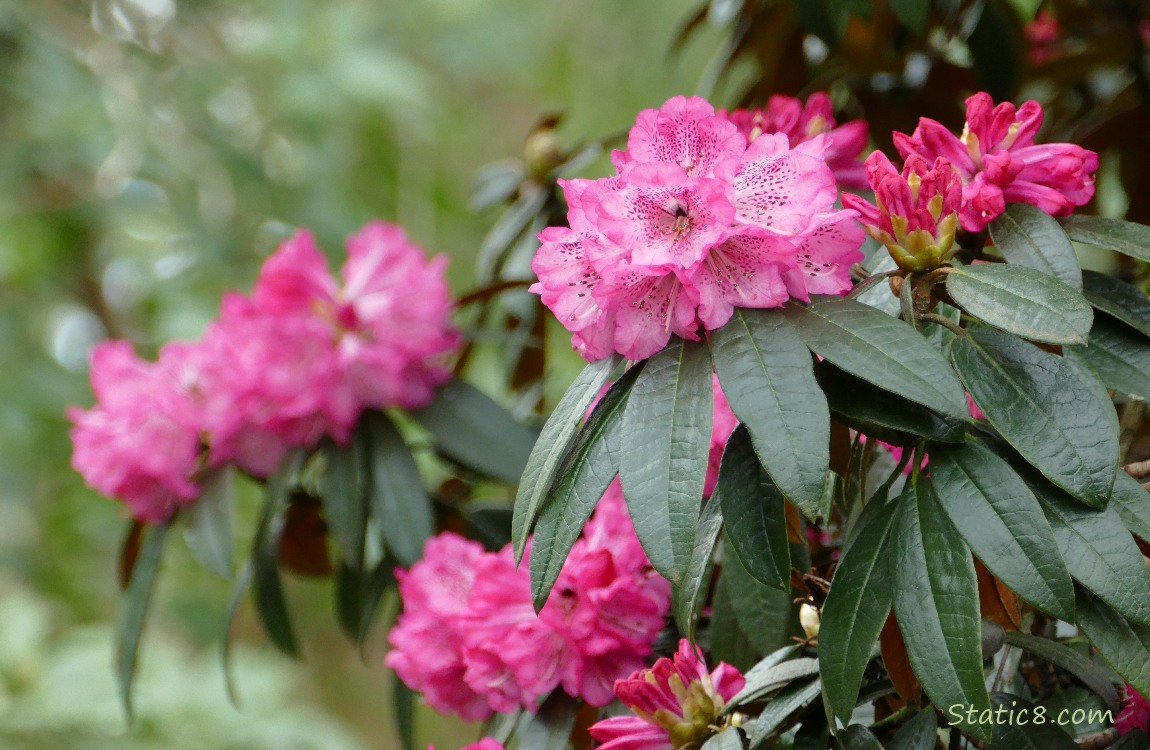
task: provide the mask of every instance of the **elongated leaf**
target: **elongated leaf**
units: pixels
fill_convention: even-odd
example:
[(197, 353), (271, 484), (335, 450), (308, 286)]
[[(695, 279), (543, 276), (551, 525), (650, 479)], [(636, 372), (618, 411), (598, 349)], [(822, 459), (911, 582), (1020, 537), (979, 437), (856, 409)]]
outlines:
[(495, 402), (469, 384), (457, 379), (444, 386), (430, 405), (412, 414), (431, 433), (437, 448), (447, 457), (482, 474), (510, 482), (519, 482), (538, 436), (538, 431), (520, 423)]
[(1108, 275), (1092, 271), (1083, 271), (1083, 295), (1095, 308), (1110, 315), (1146, 335), (1150, 337), (1150, 300), (1145, 292), (1134, 286)]
[(253, 544), (251, 557), (253, 601), (261, 622), (271, 641), (282, 652), (291, 656), (298, 656), (298, 649), (284, 598), (278, 567), (280, 539), (284, 529), (284, 513), (289, 501), (289, 495), (297, 480), (303, 454), (295, 450), (287, 456), (269, 479), (265, 488), (263, 505)]
[(554, 750), (565, 748), (574, 727), (580, 703), (561, 690), (554, 690), (536, 713), (525, 713), (515, 734), (518, 741), (518, 747), (524, 750)]
[(1093, 507), (1104, 507), (1109, 499), (1118, 465), (1118, 423), (1108, 394), (1091, 374), (1073, 361), (1044, 351), (1010, 335), (978, 327), (956, 341), (950, 350), (954, 364), (976, 403), (994, 427), (1027, 460), (1058, 485)]
[(140, 550), (121, 604), (115, 632), (115, 653), (116, 675), (122, 707), (130, 720), (133, 716), (132, 687), (136, 669), (140, 638), (149, 602), (159, 568), (163, 547), (171, 522), (162, 524), (146, 526), (143, 530)]
[(969, 416), (962, 387), (941, 354), (910, 326), (861, 303), (841, 298), (815, 296), (810, 307), (791, 302), (784, 312), (811, 350), (843, 369), (879, 387), (956, 419), (967, 420)]
[(402, 682), (399, 678), (395, 677), (392, 684), (392, 707), (394, 712), (396, 728), (403, 750), (417, 750), (414, 739), (415, 729), (414, 713), (415, 707), (415, 693)]
[[(716, 583), (713, 596), (709, 631), (713, 658), (718, 661), (725, 661), (744, 672), (753, 666), (757, 658), (770, 649), (760, 649), (755, 647), (739, 625), (729, 591), (732, 586), (729, 580), (728, 566), (724, 566), (724, 570)], [(744, 576), (753, 581), (744, 571)]]
[(717, 374), (733, 411), (747, 427), (762, 463), (781, 492), (813, 520), (817, 515), (829, 461), (830, 420), (826, 400), (814, 377), (811, 358), (802, 340), (779, 311), (738, 309), (727, 325), (712, 334), (713, 355)]
[(1016, 721), (994, 721), (992, 717), (986, 724), (993, 728), (993, 740), (990, 746), (1022, 750), (1077, 750), (1079, 746), (1063, 729), (1048, 719), (1043, 724), (1037, 721), (1038, 716), (1037, 707), (1015, 695), (1003, 693), (995, 693), (992, 698), (996, 710), (1002, 710), (1004, 718), (1008, 716), (1007, 711), (1013, 712)]
[(377, 613), (379, 604), (384, 594), (397, 581), (394, 574), (395, 560), (384, 557), (367, 576), (362, 586), (362, 601), (360, 617), (360, 628), (357, 639), (360, 652), (361, 661), (367, 665), (367, 655), (365, 649), (369, 635)]
[(954, 268), (946, 277), (946, 289), (954, 301), (966, 311), (994, 327), (1031, 340), (1060, 344), (1080, 344), (1086, 341), (1093, 318), (1093, 311), (1086, 299), (1073, 289), (1057, 279), (1030, 268), (1005, 264), (986, 264)]
[[(854, 299), (896, 318), (900, 315), (901, 307), (898, 297), (891, 292), (888, 281), (877, 282)], [(878, 247), (863, 264), (867, 271), (872, 274), (880, 274), (895, 270), (898, 266), (888, 251), (876, 242), (868, 239), (868, 242), (873, 242)]]
[(789, 716), (814, 702), (822, 690), (819, 679), (793, 683), (782, 690), (767, 704), (756, 720), (750, 737), (749, 748), (753, 750), (762, 747), (766, 740), (782, 726)]
[(193, 557), (208, 570), (221, 577), (231, 578), (234, 561), (233, 519), (234, 515), (234, 467), (228, 464), (209, 472), (203, 482), (201, 496), (184, 511), (184, 539)]
[(767, 658), (757, 664), (745, 675), (746, 684), (743, 689), (728, 702), (729, 707), (739, 707), (760, 700), (768, 694), (793, 681), (819, 673), (819, 661), (813, 658), (804, 657), (795, 659), (774, 662)]
[(1078, 591), (1077, 608), (1077, 623), (1101, 655), (1118, 674), (1144, 695), (1150, 694), (1150, 626), (1131, 622), (1100, 599), (1080, 587)]
[[(942, 709), (959, 704), (980, 710), (989, 709), (990, 703), (984, 682), (981, 651), (981, 631), (976, 574), (969, 549), (952, 525), (935, 498), (930, 481), (921, 478), (910, 484), (899, 501), (898, 530), (892, 538), (895, 542), (893, 601), (910, 662), (926, 693), (934, 704)], [(975, 736), (989, 740), (990, 727), (964, 721), (958, 726)]]
[(1066, 347), (1065, 355), (1088, 367), (1107, 387), (1145, 399), (1150, 399), (1150, 339), (1123, 325), (1112, 321), (1099, 319), (1095, 322), (1090, 334), (1089, 345)]
[(383, 412), (366, 412), (361, 418), (357, 438), (371, 512), (379, 528), (385, 547), (398, 562), (408, 567), (421, 558), (424, 543), (434, 531), (433, 509), (411, 452), (395, 425)]
[(1054, 534), (1039, 504), (1027, 486), (1003, 459), (979, 442), (969, 441), (963, 445), (931, 453), (930, 470), (940, 504), (972, 550), (987, 567), (1013, 591), (1034, 605), (1067, 621), (1073, 621), (1074, 592), (1072, 580), (1055, 542)]
[(1145, 541), (1150, 542), (1150, 493), (1136, 480), (1124, 471), (1120, 471), (1117, 476), (1112, 501), (1114, 506), (1125, 525), (1131, 532)]
[(694, 642), (696, 619), (699, 607), (705, 597), (711, 573), (713, 556), (723, 524), (720, 498), (716, 494), (703, 506), (695, 536), (695, 544), (689, 565), (679, 585), (674, 587), (672, 592), (673, 610), (678, 629), (689, 639)]
[(1063, 229), (1072, 240), (1113, 250), (1146, 261), (1150, 261), (1150, 227), (1144, 225), (1126, 221), (1086, 215), (1074, 215), (1060, 219)]
[(728, 727), (717, 733), (711, 736), (702, 745), (701, 750), (743, 750), (743, 744), (738, 730), (734, 727)]
[(992, 240), (1010, 264), (1031, 268), (1058, 279), (1075, 290), (1082, 291), (1083, 282), (1075, 251), (1066, 233), (1054, 218), (1037, 207), (1023, 203), (1009, 205), (1005, 212), (992, 222), (989, 228)]
[(935, 712), (931, 710), (925, 710), (918, 713), (903, 726), (896, 733), (889, 746), (889, 750), (935, 750), (938, 724)]
[(1056, 541), (1072, 577), (1132, 621), (1150, 625), (1150, 575), (1144, 566), (1142, 556), (1115, 508), (1097, 510), (1084, 507), (1040, 479), (1030, 479), (1031, 486), (1039, 500), (1052, 527)]
[(656, 570), (673, 583), (678, 582), (689, 564), (699, 512), (707, 466), (711, 431), (713, 391), (710, 360), (704, 344), (676, 339), (666, 349), (652, 357), (637, 379), (625, 406), (623, 432), (629, 444), (620, 454), (620, 474), (625, 496), (639, 540)]
[(609, 389), (577, 436), (565, 460), (555, 474), (555, 483), (546, 493), (536, 526), (530, 566), (534, 604), (537, 611), (543, 607), (571, 548), (579, 536), (584, 524), (618, 472), (620, 441), (626, 400), (645, 363), (640, 362), (633, 366)]
[(738, 559), (729, 540), (725, 538), (721, 555), (723, 566), (721, 580), (725, 583), (733, 612), (740, 628), (759, 654), (771, 653), (787, 642), (790, 635), (794, 594), (764, 585), (749, 574)]
[(816, 364), (816, 377), (827, 398), (831, 411), (845, 424), (869, 436), (898, 444), (910, 444), (923, 437), (934, 441), (953, 443), (964, 440), (964, 421), (944, 416), (855, 377), (824, 361)]
[(1068, 671), (1081, 681), (1112, 708), (1116, 708), (1118, 703), (1118, 694), (1113, 681), (1113, 673), (1080, 652), (1061, 643), (1027, 633), (1011, 631), (1004, 634), (1007, 643), (1027, 651)]
[[(792, 643), (774, 650), (744, 672), (745, 685), (742, 690), (725, 703), (723, 714), (730, 714), (746, 702), (755, 700), (755, 696), (765, 695), (782, 684), (771, 675), (781, 663), (795, 660), (790, 659), (802, 648), (800, 643)], [(804, 663), (803, 674), (814, 674), (814, 671), (806, 671), (811, 665)]]
[(242, 567), (237, 575), (230, 594), (220, 652), (221, 662), (221, 669), (224, 677), (225, 687), (230, 702), (235, 708), (240, 706), (232, 669), (231, 654), (232, 638), (235, 620), (238, 615), (240, 607), (249, 589), (253, 575), (252, 567), (249, 559)]
[(785, 499), (763, 469), (751, 443), (751, 438), (744, 425), (740, 425), (731, 436), (724, 451), (717, 488), (726, 524), (727, 536), (739, 560), (750, 575), (765, 585), (790, 591), (790, 551), (785, 514)]
[(844, 750), (882, 750), (882, 745), (875, 736), (866, 726), (859, 724), (854, 724), (847, 727), (843, 735), (842, 744)]
[(513, 520), (513, 539), (516, 562), (522, 558), (524, 547), (561, 464), (572, 446), (584, 415), (619, 362), (619, 356), (612, 356), (587, 365), (567, 390), (545, 424), (539, 437), (532, 449), (517, 490)]
[(892, 572), (889, 559), (889, 539), (897, 504), (871, 501), (859, 519), (854, 540), (838, 565), (823, 609), (819, 637), (819, 653), (820, 671), (827, 701), (832, 711), (846, 723), (853, 712), (865, 669), (892, 605)]
[(360, 635), (363, 631), (363, 607), (365, 598), (364, 591), (367, 581), (367, 572), (358, 568), (351, 568), (341, 560), (334, 572), (334, 584), (333, 589), (337, 619), (343, 631), (351, 642), (358, 644)]
[(368, 512), (357, 452), (352, 445), (342, 446), (327, 442), (323, 451), (325, 461), (322, 486), (323, 517), (330, 532), (338, 543), (344, 566), (349, 570), (358, 572), (362, 566)]

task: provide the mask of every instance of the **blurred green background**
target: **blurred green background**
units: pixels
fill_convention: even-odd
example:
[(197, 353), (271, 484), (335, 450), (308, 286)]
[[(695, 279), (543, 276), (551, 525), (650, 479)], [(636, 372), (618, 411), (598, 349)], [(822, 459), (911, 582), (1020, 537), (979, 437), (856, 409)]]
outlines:
[[(336, 630), (327, 583), (292, 581), (289, 592), (305, 647), (305, 660), (294, 664), (270, 649), (246, 608), (237, 619), (234, 675), (243, 709), (229, 705), (218, 655), (231, 585), (194, 566), (182, 544), (169, 545), (143, 647), (135, 726), (128, 730), (117, 702), (111, 662), (111, 633), (119, 599), (115, 562), (126, 518), (121, 508), (86, 488), (70, 468), (65, 406), (91, 404), (85, 364), (90, 346), (105, 336), (131, 338), (148, 357), (167, 339), (198, 337), (226, 289), (249, 290), (261, 261), (294, 226), (310, 226), (335, 260), (345, 237), (373, 217), (399, 221), (429, 251), (450, 253), (452, 288), (459, 294), (472, 286), (476, 249), (498, 211), (469, 212), (468, 199), (475, 173), (485, 162), (522, 155), (524, 140), (542, 114), (566, 112), (558, 135), (568, 144), (623, 131), (639, 110), (695, 88), (723, 31), (706, 29), (675, 55), (668, 47), (694, 0), (586, 0), (575, 4), (524, 0), (251, 0), (244, 2), (200, 0), (4, 0), (0, 10), (0, 369), (0, 748), (389, 748), (399, 745), (388, 711), (390, 678), (383, 666), (384, 630), (377, 627), (364, 663)], [(476, 730), (421, 711), (416, 741), (449, 750), (475, 738)], [(608, 168), (603, 158), (589, 172)]]

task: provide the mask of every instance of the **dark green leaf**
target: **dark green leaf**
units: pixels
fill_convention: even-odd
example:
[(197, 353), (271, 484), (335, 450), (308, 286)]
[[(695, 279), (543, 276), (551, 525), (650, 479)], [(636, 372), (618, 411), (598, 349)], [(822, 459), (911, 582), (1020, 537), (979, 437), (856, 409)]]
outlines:
[(1150, 227), (1141, 224), (1114, 219), (1085, 215), (1073, 215), (1060, 219), (1062, 226), (1067, 235), (1074, 241), (1109, 249), (1146, 261), (1150, 261)]
[(742, 750), (743, 744), (738, 728), (733, 727), (728, 727), (713, 735), (706, 740), (701, 747), (701, 750)]
[(1109, 275), (1091, 271), (1083, 271), (1083, 295), (1095, 308), (1116, 318), (1146, 335), (1150, 337), (1150, 300), (1144, 291)]
[(1077, 623), (1101, 655), (1118, 674), (1144, 695), (1150, 694), (1150, 626), (1131, 622), (1100, 599), (1080, 587), (1078, 591), (1077, 608)]
[(353, 642), (358, 644), (363, 628), (364, 589), (366, 584), (366, 572), (358, 568), (352, 568), (340, 560), (334, 572), (334, 583), (335, 609), (338, 621), (346, 636)]
[(866, 726), (859, 724), (854, 724), (847, 727), (842, 738), (843, 750), (882, 750), (882, 745), (875, 736)]
[(394, 566), (394, 560), (384, 557), (368, 575), (362, 587), (362, 594), (363, 598), (360, 619), (360, 630), (358, 636), (361, 660), (367, 663), (365, 646), (381, 600), (386, 591), (395, 583)]
[(508, 199), (514, 195), (525, 175), (522, 162), (517, 159), (506, 159), (487, 164), (480, 168), (476, 175), (467, 207), (473, 212), (477, 212)]
[(1029, 481), (1051, 524), (1058, 546), (1072, 577), (1132, 621), (1150, 624), (1150, 575), (1147, 571), (1141, 554), (1114, 507), (1101, 510), (1086, 508), (1039, 478)]
[(793, 607), (793, 594), (760, 583), (748, 573), (736, 556), (730, 542), (726, 539), (722, 553), (723, 567), (721, 579), (725, 583), (737, 624), (760, 655), (770, 653), (787, 642)]
[(193, 557), (208, 570), (224, 578), (230, 578), (232, 574), (234, 550), (233, 528), (234, 504), (234, 468), (230, 463), (208, 472), (202, 483), (201, 495), (183, 512), (184, 522), (184, 539)]
[(809, 348), (844, 370), (884, 389), (957, 419), (966, 420), (969, 416), (962, 387), (941, 354), (910, 326), (861, 303), (837, 297), (813, 297), (810, 307), (791, 302), (784, 311)]
[(991, 424), (1023, 457), (1054, 482), (1086, 503), (1103, 508), (1109, 500), (1118, 464), (1117, 420), (1108, 394), (1090, 373), (1074, 361), (1051, 354), (1012, 336), (988, 329), (974, 328), (952, 345), (951, 358), (977, 405), (983, 410)]
[(528, 537), (563, 461), (574, 441), (584, 415), (619, 362), (617, 355), (589, 364), (566, 391), (544, 426), (538, 439), (530, 454), (517, 491), (513, 521), (513, 538), (516, 560), (520, 560)]
[(1112, 680), (1113, 676), (1110, 670), (1101, 666), (1082, 653), (1059, 642), (1026, 633), (1012, 631), (1005, 634), (1006, 643), (1024, 650), (1040, 658), (1055, 664), (1074, 675), (1111, 707), (1117, 707), (1118, 693)]
[(777, 654), (785, 653), (780, 649), (757, 664), (745, 674), (746, 683), (743, 689), (728, 701), (728, 710), (758, 701), (779, 688), (798, 679), (814, 675), (819, 672), (819, 663), (817, 659), (805, 657), (787, 660), (778, 660)]
[(1150, 493), (1136, 480), (1124, 471), (1118, 471), (1112, 501), (1114, 506), (1125, 525), (1131, 532), (1145, 541), (1150, 542)]
[(562, 750), (567, 747), (569, 738), (575, 725), (575, 721), (580, 703), (560, 690), (555, 690), (545, 700), (537, 713), (525, 713), (515, 734), (520, 750)]
[(743, 424), (731, 435), (723, 454), (717, 489), (726, 525), (726, 534), (739, 560), (750, 575), (765, 585), (787, 591), (790, 587), (790, 551), (785, 514), (785, 499), (763, 469), (751, 443), (751, 437)]
[(1021, 597), (1043, 610), (1068, 621), (1073, 621), (1074, 588), (1070, 575), (1056, 545), (1053, 531), (1043, 515), (1042, 508), (1029, 489), (1006, 462), (980, 442), (969, 441), (963, 445), (932, 452), (930, 469), (938, 500), (969, 546), (990, 571)]
[(703, 506), (695, 536), (695, 544), (689, 565), (679, 585), (673, 587), (673, 611), (679, 631), (693, 642), (695, 634), (696, 617), (701, 603), (705, 598), (711, 574), (713, 556), (723, 524), (720, 499), (716, 494)]
[[(1004, 721), (997, 721), (988, 715), (989, 720), (985, 721), (987, 728), (993, 727), (992, 747), (1008, 748), (1012, 750), (1078, 750), (1078, 746), (1071, 737), (1056, 724), (1049, 720), (1045, 723), (1039, 723), (1036, 719), (1038, 715), (1034, 705), (1015, 695), (1004, 693), (994, 693), (993, 700), (995, 710), (1001, 712)], [(1014, 721), (1006, 720), (1011, 710), (1016, 718)]]
[(250, 561), (244, 564), (236, 578), (229, 600), (225, 622), (224, 632), (221, 641), (221, 666), (228, 698), (232, 705), (238, 708), (239, 702), (231, 667), (231, 651), (233, 626), (243, 600), (249, 589), (252, 579), (252, 567)]
[(121, 704), (129, 719), (133, 717), (132, 696), (132, 685), (135, 674), (140, 638), (149, 602), (159, 568), (164, 542), (172, 521), (163, 524), (145, 526), (139, 553), (121, 604), (115, 632), (115, 654), (116, 674)]
[(385, 546), (400, 564), (409, 566), (421, 558), (424, 543), (434, 530), (433, 510), (411, 451), (393, 423), (384, 413), (372, 411), (361, 416), (357, 438), (360, 446), (372, 515), (380, 530)]
[(364, 496), (357, 452), (353, 446), (342, 446), (329, 442), (323, 448), (324, 464), (322, 486), (323, 517), (330, 534), (337, 541), (344, 565), (351, 570), (358, 572), (362, 566), (368, 510)]
[[(943, 709), (958, 704), (981, 710), (990, 708), (982, 668), (980, 615), (976, 572), (969, 550), (939, 505), (929, 480), (920, 477), (910, 484), (899, 501), (898, 528), (892, 538), (895, 548), (893, 598), (895, 610), (911, 664), (925, 691), (935, 705)], [(963, 722), (958, 726), (975, 736), (989, 740), (990, 727)]]
[(866, 665), (870, 660), (873, 648), (890, 611), (892, 600), (892, 573), (889, 561), (889, 539), (897, 503), (884, 504), (873, 500), (865, 509), (857, 524), (854, 539), (837, 567), (823, 608), (819, 637), (820, 671), (828, 705), (846, 723), (853, 712)]
[(819, 679), (809, 681), (795, 682), (780, 690), (778, 694), (768, 702), (756, 720), (751, 735), (749, 745), (750, 750), (758, 750), (768, 738), (782, 726), (789, 716), (813, 703), (822, 691)]
[[(884, 280), (867, 289), (854, 298), (858, 301), (880, 310), (896, 319), (901, 314), (901, 306), (898, 297), (892, 293), (888, 282)], [(865, 269), (871, 274), (881, 274), (898, 269), (897, 263), (886, 249), (873, 240), (867, 240), (879, 246), (863, 264)]]
[(812, 520), (816, 518), (829, 462), (830, 421), (826, 400), (814, 377), (811, 358), (802, 340), (779, 311), (737, 309), (729, 323), (711, 335), (715, 368), (732, 410), (749, 430), (757, 453), (780, 491)]
[(1008, 263), (1033, 269), (1058, 279), (1076, 291), (1083, 290), (1083, 279), (1074, 248), (1065, 232), (1055, 219), (1037, 207), (1024, 203), (1014, 203), (988, 226), (991, 238)]
[(1091, 331), (1088, 345), (1067, 347), (1064, 351), (1067, 356), (1087, 366), (1107, 387), (1145, 399), (1150, 399), (1150, 340), (1124, 325), (1109, 320), (1097, 319)]
[(930, 8), (930, 0), (890, 0), (891, 8), (901, 23), (916, 35), (922, 35), (925, 30)]
[(1109, 746), (1108, 750), (1150, 750), (1150, 739), (1145, 732), (1138, 730), (1133, 730), (1122, 736), (1113, 745)]
[(938, 723), (934, 710), (926, 710), (918, 713), (898, 730), (889, 746), (889, 750), (934, 750), (936, 744)]
[(539, 432), (518, 422), (499, 405), (469, 384), (457, 379), (444, 386), (430, 405), (412, 414), (431, 433), (437, 447), (447, 457), (484, 475), (511, 482), (518, 482), (524, 471)]
[(678, 582), (688, 566), (693, 548), (707, 465), (712, 424), (713, 395), (710, 359), (705, 344), (675, 339), (667, 348), (652, 357), (638, 377), (624, 408), (623, 431), (629, 445), (620, 453), (620, 473), (624, 493), (638, 537), (654, 568), (672, 583)]
[(394, 713), (396, 727), (403, 750), (416, 750), (414, 735), (415, 731), (414, 713), (415, 707), (415, 693), (402, 682), (398, 677), (393, 675), (392, 690), (392, 706)]
[(476, 263), (477, 273), (481, 280), (489, 280), (493, 278), (513, 243), (524, 233), (546, 204), (549, 191), (540, 187), (533, 189), (525, 190), (516, 201), (501, 214), (482, 241)]
[(984, 264), (958, 267), (946, 276), (946, 289), (953, 300), (964, 310), (994, 327), (1031, 340), (1060, 344), (1079, 344), (1086, 342), (1093, 319), (1093, 311), (1088, 302), (1075, 290), (1055, 278), (1030, 268), (1005, 264)]
[(623, 412), (629, 394), (645, 363), (641, 362), (631, 367), (606, 393), (576, 437), (573, 446), (562, 464), (555, 473), (555, 482), (545, 495), (536, 526), (530, 564), (534, 604), (537, 610), (542, 608), (571, 548), (579, 536), (585, 522), (618, 472), (620, 435), (623, 427)]
[(288, 504), (290, 492), (296, 484), (303, 456), (299, 451), (293, 451), (287, 456), (269, 479), (264, 491), (264, 501), (253, 543), (251, 559), (253, 601), (261, 622), (271, 641), (281, 651), (293, 657), (299, 654), (285, 601), (278, 567), (279, 544), (285, 525), (284, 512)]
[(975, 81), (979, 88), (988, 92), (995, 101), (1011, 100), (1016, 92), (1020, 82), (1021, 35), (1018, 28), (1018, 22), (1013, 13), (1003, 4), (994, 3), (984, 5), (974, 29), (967, 38), (967, 43), (972, 59)]
[[(729, 590), (731, 586), (726, 565), (715, 586), (713, 597), (710, 624), (707, 634), (709, 638), (711, 654), (716, 661), (724, 661), (745, 672), (755, 663), (756, 658), (769, 649), (761, 650), (754, 646), (743, 631), (738, 622)], [(786, 636), (780, 633), (779, 643)], [(745, 579), (754, 580), (744, 573)]]
[(910, 444), (922, 438), (943, 442), (961, 442), (964, 438), (964, 421), (944, 416), (855, 377), (825, 361), (816, 365), (816, 377), (827, 398), (831, 411), (845, 424), (869, 436), (898, 444)]

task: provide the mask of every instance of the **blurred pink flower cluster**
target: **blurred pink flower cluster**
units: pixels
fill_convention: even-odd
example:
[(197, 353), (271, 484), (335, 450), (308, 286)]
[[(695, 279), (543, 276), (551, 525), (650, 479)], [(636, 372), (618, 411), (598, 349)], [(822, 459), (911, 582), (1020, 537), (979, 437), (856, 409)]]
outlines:
[(397, 574), (404, 610), (388, 637), (392, 648), (385, 661), (411, 689), (422, 692), (428, 704), (439, 711), (476, 721), (520, 706), (533, 711), (541, 698), (559, 686), (570, 695), (599, 706), (611, 702), (614, 680), (642, 667), (669, 608), (670, 584), (653, 571), (636, 537), (617, 480), (607, 490), (566, 561), (544, 608), (537, 616), (532, 605), (528, 555), (517, 568), (510, 545), (495, 554), (449, 531), (428, 540), (423, 560)]
[(179, 506), (195, 500), (199, 491), (194, 479), (197, 469), (232, 462), (256, 476), (268, 475), (292, 446), (312, 446), (325, 435), (344, 442), (364, 408), (421, 407), (431, 400), (434, 387), (450, 377), (443, 358), (456, 346), (457, 336), (447, 320), (452, 305), (444, 276), (445, 256), (431, 260), (396, 226), (376, 221), (349, 239), (341, 285), (333, 278), (310, 233), (302, 231), (282, 245), (265, 263), (251, 297), (229, 292), (222, 301), (220, 314), (199, 342), (166, 344), (154, 364), (139, 359), (126, 341), (104, 342), (92, 352), (91, 378), (97, 401), (92, 410), (71, 409), (74, 466), (94, 489), (126, 502), (133, 516), (145, 522), (163, 522)]
[(958, 218), (967, 231), (980, 231), (1004, 211), (1007, 203), (1029, 203), (1054, 216), (1068, 215), (1078, 206), (1084, 205), (1095, 195), (1094, 173), (1099, 167), (1098, 155), (1077, 145), (1065, 143), (1035, 144), (1034, 140), (1043, 122), (1043, 110), (1035, 100), (1027, 101), (1018, 108), (1008, 102), (995, 105), (989, 94), (981, 92), (966, 99), (966, 123), (962, 136), (956, 136), (934, 119), (922, 118), (913, 134), (894, 133), (894, 144), (905, 160), (915, 155), (937, 166), (940, 157), (956, 171), (963, 181), (962, 202)]
[(793, 297), (807, 301), (810, 293), (841, 293), (850, 288), (849, 266), (863, 257), (859, 249), (864, 237), (851, 210), (836, 209), (836, 179), (825, 161), (829, 140), (820, 134), (793, 147), (786, 134), (763, 134), (751, 140), (703, 99), (679, 97), (640, 113), (629, 135), (627, 150), (612, 154), (618, 175), (605, 179), (561, 181), (568, 205), (568, 226), (547, 228), (540, 234), (541, 246), (531, 266), (540, 281), (531, 287), (572, 334), (574, 347), (590, 362), (616, 352), (636, 361), (660, 350), (673, 334), (697, 341), (700, 327), (711, 330), (724, 326), (736, 307), (777, 307)]
[(651, 668), (633, 673), (630, 677), (615, 683), (615, 695), (633, 711), (633, 715), (615, 716), (603, 720), (590, 727), (590, 732), (604, 750), (676, 750), (680, 748), (701, 746), (714, 732), (727, 701), (734, 697), (745, 685), (745, 677), (735, 668), (723, 662), (709, 672), (700, 650), (683, 638), (673, 658), (660, 658)]

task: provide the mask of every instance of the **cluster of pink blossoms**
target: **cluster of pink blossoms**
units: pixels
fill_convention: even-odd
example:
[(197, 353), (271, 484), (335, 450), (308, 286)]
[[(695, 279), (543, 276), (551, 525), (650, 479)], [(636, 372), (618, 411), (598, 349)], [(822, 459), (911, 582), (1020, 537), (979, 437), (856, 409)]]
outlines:
[(745, 678), (736, 668), (722, 662), (710, 673), (700, 650), (683, 638), (673, 658), (661, 658), (649, 669), (635, 672), (630, 677), (615, 684), (615, 695), (633, 711), (633, 715), (608, 717), (589, 728), (591, 735), (600, 742), (602, 750), (677, 750), (686, 746), (699, 747), (712, 735), (726, 703), (745, 687)]
[(154, 364), (139, 359), (126, 341), (104, 342), (93, 351), (91, 377), (98, 404), (90, 410), (71, 409), (74, 468), (98, 491), (126, 502), (134, 518), (159, 523), (200, 494), (194, 477), (200, 468), (232, 462), (258, 477), (271, 473), (290, 447), (313, 446), (325, 435), (344, 442), (364, 408), (421, 407), (431, 400), (434, 388), (451, 375), (442, 360), (458, 341), (447, 319), (452, 305), (443, 273), (446, 257), (428, 260), (399, 227), (376, 221), (349, 239), (341, 286), (333, 278), (310, 233), (302, 231), (281, 246), (265, 263), (251, 297), (230, 293), (222, 300), (221, 313), (198, 342), (168, 344)]
[(1137, 729), (1150, 734), (1150, 701), (1131, 686), (1127, 684), (1126, 689), (1127, 696), (1123, 703), (1123, 709), (1113, 723), (1120, 734), (1127, 734)]
[(823, 134), (792, 147), (787, 134), (760, 134), (752, 140), (700, 97), (670, 99), (661, 109), (641, 111), (629, 135), (627, 151), (612, 154), (618, 175), (600, 180), (563, 180), (569, 227), (551, 227), (540, 233), (541, 246), (531, 266), (540, 280), (531, 287), (572, 334), (574, 347), (590, 362), (616, 352), (636, 361), (661, 350), (672, 334), (697, 341), (700, 327), (711, 331), (727, 323), (735, 307), (777, 307), (793, 297), (807, 301), (810, 293), (841, 293), (851, 288), (849, 266), (863, 257), (859, 249), (864, 237), (852, 210), (836, 209), (837, 190), (834, 175), (826, 163), (828, 140)]
[(420, 691), (432, 708), (474, 721), (521, 707), (534, 711), (540, 699), (559, 686), (570, 695), (599, 706), (610, 703), (614, 681), (643, 665), (654, 638), (663, 626), (670, 601), (670, 584), (653, 571), (636, 537), (617, 480), (609, 488), (569, 554), (548, 601), (537, 616), (532, 605), (528, 557), (516, 567), (510, 544), (498, 553), (485, 552), (480, 545), (447, 531), (428, 541), (423, 560), (397, 574), (404, 610), (388, 637), (392, 648), (385, 661), (412, 690)]

